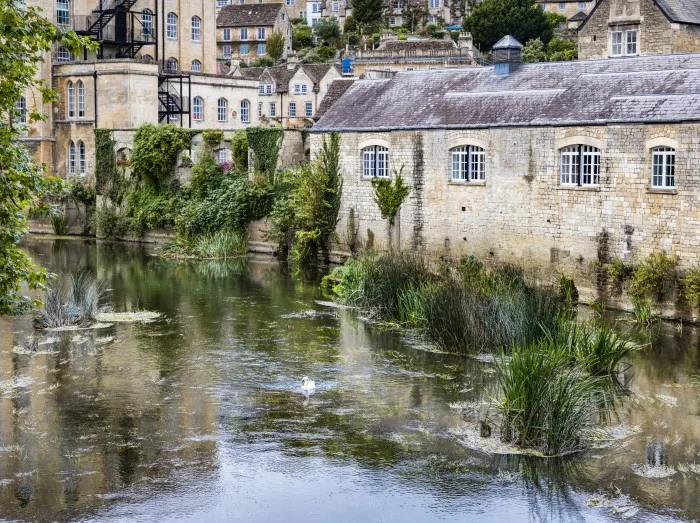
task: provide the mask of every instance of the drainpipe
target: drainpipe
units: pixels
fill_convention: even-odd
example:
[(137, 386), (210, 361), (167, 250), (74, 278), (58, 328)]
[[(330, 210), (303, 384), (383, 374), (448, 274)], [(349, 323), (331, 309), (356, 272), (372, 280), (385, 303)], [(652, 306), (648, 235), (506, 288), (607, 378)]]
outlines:
[(95, 68), (93, 74), (93, 78), (94, 100), (94, 126), (96, 130), (98, 127), (98, 99), (97, 82), (98, 74)]

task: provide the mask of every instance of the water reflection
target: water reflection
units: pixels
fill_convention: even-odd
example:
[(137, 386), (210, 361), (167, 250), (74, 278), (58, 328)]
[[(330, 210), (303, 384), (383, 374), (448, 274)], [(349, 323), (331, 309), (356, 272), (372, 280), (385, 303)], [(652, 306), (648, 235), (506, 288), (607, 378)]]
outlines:
[[(109, 288), (109, 299), (118, 311), (145, 309), (163, 312), (165, 320), (149, 324), (115, 325), (101, 330), (41, 334), (35, 351), (17, 348), (32, 332), (31, 318), (0, 318), (0, 518), (30, 520), (51, 520), (79, 517), (103, 520), (236, 519), (244, 521), (297, 520), (303, 518), (344, 521), (375, 520), (380, 513), (385, 520), (546, 521), (609, 520), (621, 514), (647, 521), (667, 521), (672, 509), (689, 518), (700, 518), (697, 502), (700, 475), (686, 465), (700, 462), (698, 390), (690, 385), (688, 375), (698, 372), (700, 333), (697, 328), (662, 324), (650, 333), (637, 333), (651, 348), (636, 354), (627, 379), (635, 394), (619, 410), (621, 430), (629, 430), (629, 436), (580, 457), (556, 460), (486, 454), (466, 448), (460, 434), (474, 427), (464, 408), (480, 409), (496, 393), (492, 363), (428, 352), (411, 333), (401, 335), (361, 321), (354, 312), (321, 305), (316, 275), (290, 275), (282, 266), (264, 261), (174, 262), (153, 257), (142, 246), (78, 241), (29, 241), (26, 248), (39, 262), (58, 272), (90, 267)], [(674, 474), (662, 479), (648, 477), (649, 442)], [(305, 374), (317, 380), (317, 390), (306, 396), (299, 391), (299, 378)]]

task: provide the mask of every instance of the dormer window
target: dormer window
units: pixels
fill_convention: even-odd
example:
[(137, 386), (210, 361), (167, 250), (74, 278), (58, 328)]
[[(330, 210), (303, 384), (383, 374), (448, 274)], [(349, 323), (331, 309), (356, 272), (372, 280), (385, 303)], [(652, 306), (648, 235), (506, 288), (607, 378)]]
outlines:
[(612, 31), (610, 34), (610, 43), (611, 47), (610, 52), (610, 56), (616, 57), (621, 56), (636, 56), (638, 53), (638, 30), (634, 29), (635, 30), (617, 31)]
[(294, 94), (298, 95), (299, 94), (307, 94), (308, 90), (308, 88), (307, 84), (294, 84)]
[(271, 95), (273, 92), (273, 86), (270, 82), (265, 84), (260, 84), (259, 87), (259, 95)]

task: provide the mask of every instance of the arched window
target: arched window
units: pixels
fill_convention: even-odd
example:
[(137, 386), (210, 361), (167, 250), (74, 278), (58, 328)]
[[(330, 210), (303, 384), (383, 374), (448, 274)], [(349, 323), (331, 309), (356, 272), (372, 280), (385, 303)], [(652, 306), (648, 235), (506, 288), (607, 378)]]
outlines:
[(86, 149), (84, 144), (81, 140), (78, 143), (78, 170), (81, 175), (85, 177), (86, 171)]
[(167, 14), (166, 23), (166, 35), (168, 39), (177, 39), (177, 26), (178, 18), (176, 14), (172, 12)]
[(68, 152), (68, 160), (67, 165), (69, 174), (75, 174), (76, 170), (76, 148), (75, 143), (71, 141), (69, 145)]
[(373, 145), (362, 149), (363, 167), (363, 176), (369, 178), (377, 177), (384, 178), (389, 178), (389, 152), (387, 147), (377, 145)]
[(250, 123), (250, 102), (247, 100), (242, 100), (240, 106), (240, 118), (242, 123)]
[(228, 101), (224, 98), (219, 98), (217, 104), (217, 121), (222, 122), (226, 122), (228, 119)]
[(192, 61), (191, 66), (191, 71), (196, 72), (201, 72), (201, 65), (202, 65), (200, 61), (195, 59), (195, 60)]
[(73, 57), (69, 49), (65, 47), (62, 46), (57, 49), (56, 55), (56, 59), (58, 62), (62, 62), (71, 61)]
[(82, 81), (77, 81), (77, 94), (78, 118), (84, 118), (86, 114), (85, 93), (85, 89), (84, 85)]
[(587, 145), (573, 145), (560, 149), (560, 184), (565, 185), (590, 186), (599, 184), (600, 172), (600, 150), (595, 147)]
[(70, 0), (56, 0), (57, 25), (70, 25), (71, 17)]
[(195, 97), (193, 100), (192, 112), (193, 114), (193, 119), (197, 121), (201, 121), (204, 119), (203, 110), (203, 99), (200, 97)]
[(27, 123), (27, 104), (25, 96), (20, 96), (15, 103), (14, 108), (14, 120), (16, 123), (25, 124)]
[(141, 14), (141, 26), (142, 24), (141, 33), (142, 37), (145, 37), (149, 42), (153, 37), (153, 15), (152, 11), (148, 9), (144, 9), (144, 10)]
[(166, 65), (166, 69), (169, 71), (177, 71), (178, 69), (178, 60), (173, 57), (172, 57), (167, 60)]
[(451, 149), (451, 179), (454, 181), (485, 181), (485, 150), (481, 147), (470, 145), (466, 145)]
[(75, 89), (74, 85), (72, 81), (68, 81), (67, 86), (67, 100), (68, 114), (68, 118), (72, 118), (75, 117)]
[(193, 16), (191, 20), (191, 37), (192, 41), (197, 42), (201, 41), (201, 19), (197, 16)]
[(150, 55), (145, 55), (142, 57), (142, 61), (146, 63), (153, 63), (154, 60), (152, 56)]
[(657, 188), (662, 188), (666, 189), (675, 187), (675, 149), (671, 147), (656, 147), (652, 149), (652, 187)]

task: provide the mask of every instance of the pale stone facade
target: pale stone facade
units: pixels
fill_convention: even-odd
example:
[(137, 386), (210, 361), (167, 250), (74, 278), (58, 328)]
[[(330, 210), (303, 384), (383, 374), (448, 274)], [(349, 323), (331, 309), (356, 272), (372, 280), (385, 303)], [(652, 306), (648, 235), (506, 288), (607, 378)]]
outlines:
[(216, 37), (218, 44), (216, 59), (225, 63), (233, 60), (244, 61), (249, 64), (258, 57), (267, 56), (267, 40), (275, 32), (283, 35), (285, 41), (282, 58), (286, 58), (291, 49), (292, 43), (292, 34), (290, 16), (283, 4), (278, 3), (272, 4), (256, 4), (248, 6), (244, 4), (232, 5), (221, 8), (217, 17)]
[(700, 51), (700, 7), (688, 1), (687, 5), (693, 4), (693, 10), (678, 12), (670, 10), (667, 5), (668, 0), (601, 0), (586, 21), (578, 27), (579, 59), (587, 60), (614, 57), (690, 53)]
[(557, 14), (565, 17), (568, 19), (582, 11), (588, 14), (596, 5), (596, 0), (535, 0), (535, 3), (542, 9), (547, 12)]

